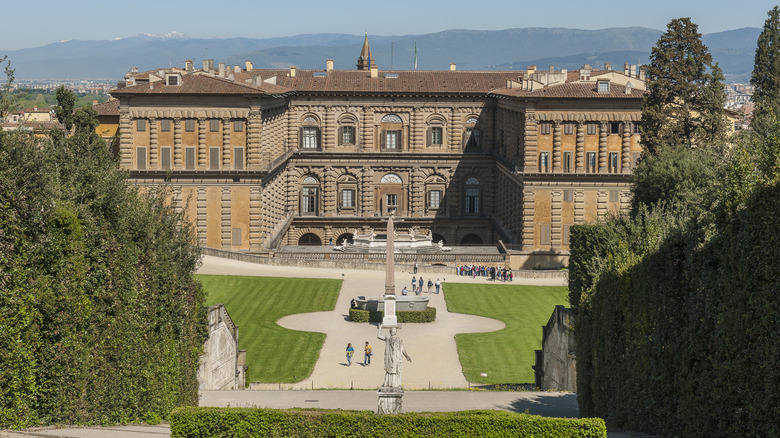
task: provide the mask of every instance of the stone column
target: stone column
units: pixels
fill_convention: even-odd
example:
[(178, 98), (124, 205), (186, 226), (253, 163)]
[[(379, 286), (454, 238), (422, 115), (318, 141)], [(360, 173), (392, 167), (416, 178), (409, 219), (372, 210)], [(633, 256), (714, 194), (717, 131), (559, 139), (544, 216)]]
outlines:
[(555, 121), (553, 127), (553, 141), (552, 164), (552, 171), (557, 173), (561, 172), (561, 124), (559, 121)]
[(607, 158), (607, 131), (610, 125), (606, 122), (601, 122), (599, 125), (599, 136), (598, 159), (598, 173), (608, 173)]
[(181, 118), (177, 117), (173, 119), (174, 135), (173, 155), (174, 157), (174, 169), (181, 169), (184, 167), (182, 161), (182, 143), (181, 122)]
[(584, 147), (584, 143), (585, 131), (586, 127), (583, 122), (577, 122), (576, 129), (576, 141), (575, 164), (575, 171), (578, 173), (582, 173), (585, 171), (584, 164), (585, 156)]
[(526, 112), (524, 123), (525, 123), (524, 132), (525, 155), (524, 160), (524, 172), (538, 172), (537, 142), (538, 138), (538, 126), (535, 112), (531, 110)]
[(230, 131), (231, 126), (231, 122), (229, 118), (222, 118), (222, 131), (223, 136), (222, 147), (222, 169), (232, 169), (233, 167), (230, 162), (231, 158), (231, 135)]
[(627, 174), (631, 172), (630, 163), (630, 154), (631, 150), (630, 145), (630, 121), (623, 121), (622, 138), (621, 161), (621, 171), (623, 174)]

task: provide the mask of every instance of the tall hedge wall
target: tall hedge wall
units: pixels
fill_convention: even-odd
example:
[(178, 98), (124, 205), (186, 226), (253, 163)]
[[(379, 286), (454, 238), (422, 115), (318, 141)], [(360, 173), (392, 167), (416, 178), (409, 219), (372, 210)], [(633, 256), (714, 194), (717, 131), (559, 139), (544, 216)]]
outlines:
[(671, 436), (780, 436), (780, 315), (780, 186), (777, 181), (759, 186), (717, 221), (704, 224), (684, 214), (665, 211), (641, 212), (633, 219), (614, 219), (602, 225), (573, 227), (569, 296), (576, 311), (578, 393), (581, 415), (604, 417), (608, 425)]
[(0, 428), (15, 428), (54, 423), (115, 423), (157, 416), (165, 418), (175, 406), (197, 403), (197, 364), (205, 333), (204, 294), (191, 274), (200, 258), (194, 235), (166, 203), (164, 193), (140, 194), (129, 186), (107, 146), (93, 135), (54, 136), (54, 140), (40, 140), (23, 135), (0, 133), (0, 365)]

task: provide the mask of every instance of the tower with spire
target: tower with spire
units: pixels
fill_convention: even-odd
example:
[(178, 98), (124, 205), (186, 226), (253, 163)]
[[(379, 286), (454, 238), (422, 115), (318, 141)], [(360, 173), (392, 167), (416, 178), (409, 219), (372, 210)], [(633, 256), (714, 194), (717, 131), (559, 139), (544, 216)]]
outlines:
[(365, 39), (362, 48), (361, 53), (357, 61), (357, 70), (369, 70), (373, 67), (377, 67), (371, 54), (367, 35), (367, 31), (365, 34)]

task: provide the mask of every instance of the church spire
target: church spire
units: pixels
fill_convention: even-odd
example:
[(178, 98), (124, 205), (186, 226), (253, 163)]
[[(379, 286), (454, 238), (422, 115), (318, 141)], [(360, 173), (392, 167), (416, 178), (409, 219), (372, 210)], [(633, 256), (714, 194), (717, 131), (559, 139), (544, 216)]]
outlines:
[(370, 70), (371, 67), (376, 65), (372, 56), (369, 45), (367, 34), (366, 31), (365, 38), (361, 52), (356, 65), (358, 70)]

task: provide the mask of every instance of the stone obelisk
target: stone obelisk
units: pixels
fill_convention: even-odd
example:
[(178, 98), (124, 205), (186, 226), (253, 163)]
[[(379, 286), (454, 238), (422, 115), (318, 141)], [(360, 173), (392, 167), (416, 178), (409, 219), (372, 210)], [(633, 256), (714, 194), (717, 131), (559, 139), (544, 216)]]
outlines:
[(396, 296), (394, 280), (394, 226), (392, 214), (388, 220), (387, 229), (386, 264), (386, 273), (384, 297), (384, 314), (382, 326), (389, 328), (398, 326), (396, 311)]

